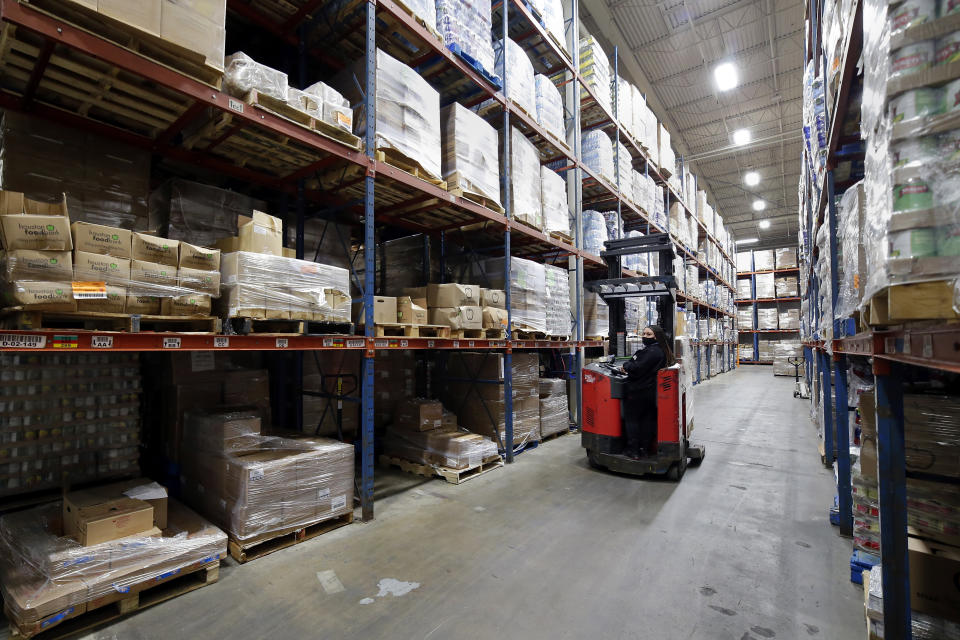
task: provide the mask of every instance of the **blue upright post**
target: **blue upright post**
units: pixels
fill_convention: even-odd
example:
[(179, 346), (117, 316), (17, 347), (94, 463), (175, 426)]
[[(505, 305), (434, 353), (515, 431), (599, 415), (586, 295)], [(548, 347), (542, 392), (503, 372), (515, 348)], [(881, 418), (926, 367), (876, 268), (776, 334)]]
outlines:
[(908, 640), (912, 637), (907, 534), (907, 517), (903, 396), (901, 372), (898, 365), (874, 360), (876, 400), (879, 493), (884, 624), (885, 637)]
[[(513, 441), (512, 357), (512, 349), (508, 347), (504, 354), (504, 446), (507, 464), (514, 461)], [(502, 162), (501, 187), (504, 197), (505, 214), (508, 219), (512, 217), (511, 146), (511, 130), (508, 98), (503, 113), (504, 156)], [(504, 96), (509, 96), (507, 70), (508, 43), (509, 2), (505, 0), (502, 4), (502, 28), (501, 67), (502, 88)], [(510, 283), (511, 273), (511, 228), (507, 226), (504, 231), (505, 273), (506, 282)], [(507, 337), (509, 341), (512, 333), (511, 286), (505, 286), (505, 299), (508, 316), (507, 329)]]
[[(374, 216), (374, 201), (375, 189), (373, 168), (375, 145), (376, 115), (376, 8), (375, 4), (368, 2), (366, 7), (365, 95), (366, 133), (365, 139), (367, 156), (371, 166), (365, 178), (364, 217), (364, 293), (365, 335), (368, 339), (373, 337), (374, 317), (375, 260), (376, 256)], [(368, 349), (363, 360), (361, 457), (361, 494), (362, 520), (367, 521), (374, 519), (374, 424), (375, 420), (374, 397), (374, 352)]]
[(831, 370), (829, 362), (829, 356), (823, 351), (818, 351), (818, 360), (821, 376), (821, 387), (823, 422), (824, 464), (831, 467), (835, 458), (834, 449), (832, 403)]
[(849, 428), (848, 391), (846, 371), (847, 367), (846, 358), (843, 354), (834, 354), (835, 414), (837, 445), (837, 460), (838, 480), (837, 485), (839, 502), (840, 530), (842, 535), (851, 536), (853, 524), (851, 483), (851, 470), (849, 452), (850, 445), (849, 436)]

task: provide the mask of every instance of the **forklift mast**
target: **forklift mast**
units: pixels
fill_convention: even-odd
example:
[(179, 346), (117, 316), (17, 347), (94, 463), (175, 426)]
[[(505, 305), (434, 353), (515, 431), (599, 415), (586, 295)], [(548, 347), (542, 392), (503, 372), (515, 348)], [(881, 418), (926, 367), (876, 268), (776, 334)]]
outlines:
[[(674, 339), (677, 282), (674, 273), (674, 252), (673, 245), (667, 232), (637, 237), (630, 237), (606, 241), (601, 256), (608, 265), (608, 278), (587, 283), (587, 288), (596, 292), (608, 306), (610, 344), (618, 357), (626, 357), (626, 298), (655, 298), (661, 326), (671, 344)], [(622, 257), (626, 255), (640, 255), (652, 253), (657, 254), (659, 276), (622, 277)]]

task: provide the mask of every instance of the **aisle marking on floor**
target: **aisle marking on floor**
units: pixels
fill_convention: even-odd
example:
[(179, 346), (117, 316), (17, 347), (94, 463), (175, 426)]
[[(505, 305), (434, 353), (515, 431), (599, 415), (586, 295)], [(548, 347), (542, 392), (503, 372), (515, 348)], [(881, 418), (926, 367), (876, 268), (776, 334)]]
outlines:
[(326, 593), (329, 594), (338, 593), (346, 590), (345, 588), (337, 576), (334, 570), (325, 570), (316, 572), (317, 578)]

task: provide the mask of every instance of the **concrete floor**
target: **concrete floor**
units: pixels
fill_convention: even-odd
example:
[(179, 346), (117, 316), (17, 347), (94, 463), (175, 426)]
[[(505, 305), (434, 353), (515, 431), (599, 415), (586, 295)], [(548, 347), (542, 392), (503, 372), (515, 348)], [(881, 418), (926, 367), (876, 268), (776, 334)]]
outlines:
[[(358, 523), (239, 567), (230, 559), (221, 570), (220, 582), (144, 611), (87, 637), (132, 639), (207, 638), (425, 638), (718, 639), (820, 638), (826, 640), (863, 638), (862, 590), (849, 582), (850, 543), (828, 524), (827, 513), (833, 494), (830, 471), (821, 467), (806, 402), (791, 398), (792, 379), (773, 377), (769, 367), (747, 367), (697, 386), (695, 440), (708, 445), (703, 466), (689, 469), (681, 484), (617, 476), (589, 469), (577, 435), (563, 437), (520, 456), (515, 464), (455, 487), (440, 480), (423, 482), (404, 474), (378, 471), (377, 519), (370, 524)], [(378, 595), (378, 583), (386, 578), (401, 582), (380, 585), (405, 595)]]

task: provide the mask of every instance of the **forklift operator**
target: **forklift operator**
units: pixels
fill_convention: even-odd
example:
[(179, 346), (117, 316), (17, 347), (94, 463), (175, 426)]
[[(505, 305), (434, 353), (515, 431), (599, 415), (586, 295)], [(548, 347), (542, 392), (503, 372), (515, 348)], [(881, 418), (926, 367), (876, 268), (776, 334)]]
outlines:
[(641, 335), (644, 347), (636, 352), (622, 367), (628, 378), (624, 410), (624, 428), (626, 436), (626, 445), (624, 454), (632, 459), (637, 459), (654, 453), (657, 436), (657, 372), (676, 363), (666, 335), (661, 326), (653, 325), (645, 328)]

